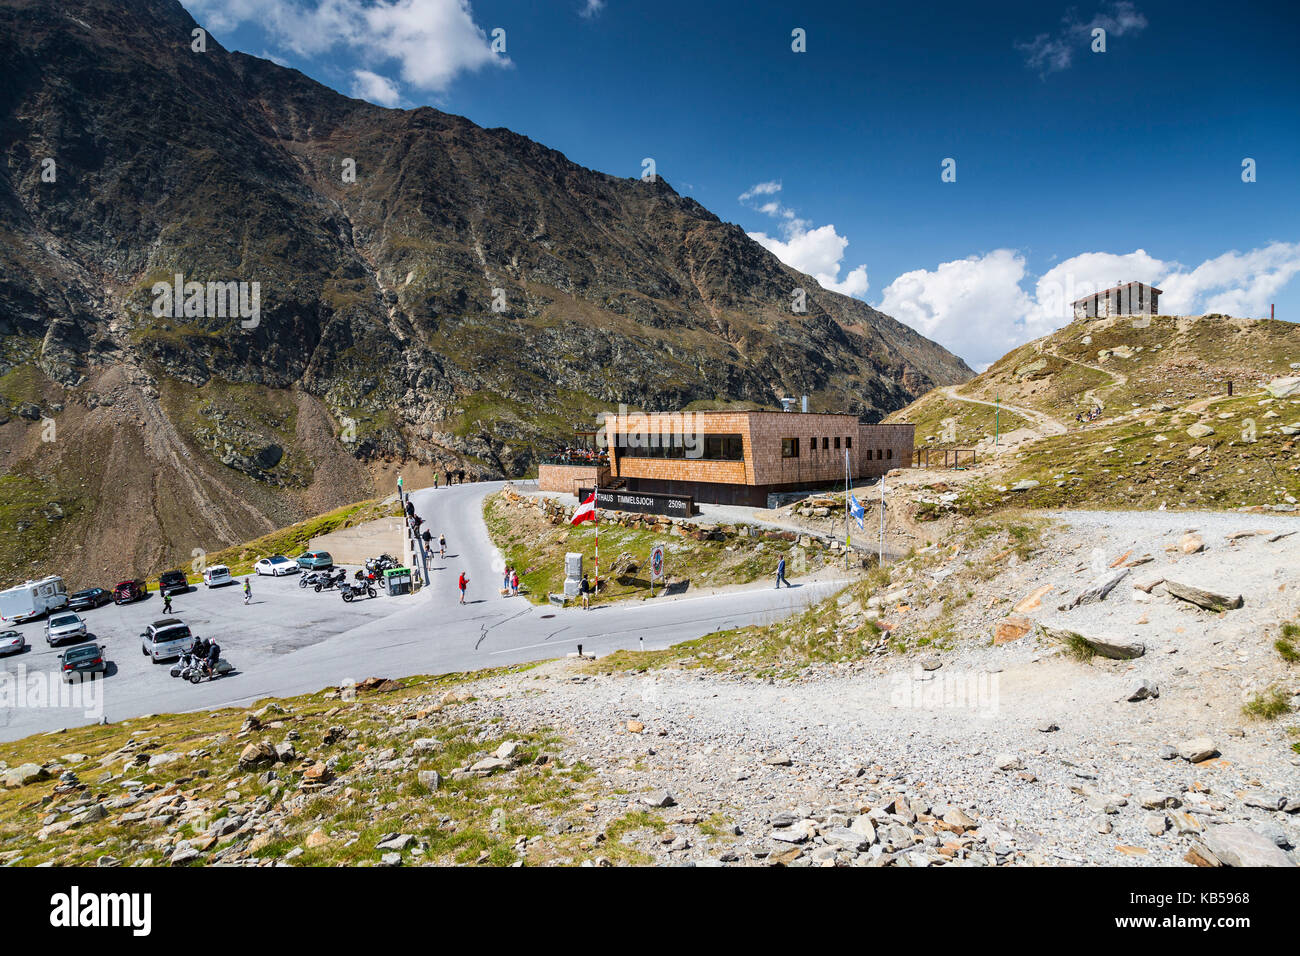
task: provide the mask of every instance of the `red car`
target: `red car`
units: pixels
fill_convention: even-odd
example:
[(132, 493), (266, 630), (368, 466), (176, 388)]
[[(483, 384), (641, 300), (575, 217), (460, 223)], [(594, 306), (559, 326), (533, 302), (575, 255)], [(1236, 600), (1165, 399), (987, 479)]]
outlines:
[(145, 598), (148, 594), (146, 582), (138, 579), (119, 582), (112, 590), (112, 597), (115, 604), (119, 605)]

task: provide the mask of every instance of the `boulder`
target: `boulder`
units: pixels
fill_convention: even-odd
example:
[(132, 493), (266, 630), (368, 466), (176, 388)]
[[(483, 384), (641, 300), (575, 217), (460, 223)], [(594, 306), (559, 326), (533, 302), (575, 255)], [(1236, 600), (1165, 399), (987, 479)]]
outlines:
[(3, 787), (10, 789), (14, 789), (47, 779), (51, 776), (42, 766), (34, 763), (26, 763), (5, 772), (3, 778)]
[(1026, 635), (1033, 628), (1033, 623), (1029, 618), (1019, 615), (1010, 615), (997, 623), (994, 638), (994, 644), (1002, 644), (1017, 640)]
[(1202, 583), (1192, 583), (1186, 580), (1177, 580), (1166, 578), (1163, 585), (1166, 591), (1173, 596), (1211, 611), (1218, 612), (1242, 607), (1244, 602), (1241, 594), (1231, 592), (1226, 589)]
[(1202, 736), (1181, 742), (1178, 747), (1178, 754), (1184, 759), (1193, 763), (1198, 763), (1216, 756), (1219, 752), (1213, 739), (1207, 736)]
[(1203, 837), (1206, 846), (1215, 857), (1225, 865), (1235, 867), (1294, 867), (1295, 863), (1268, 838), (1241, 825), (1230, 824), (1211, 827)]
[(1134, 685), (1126, 696), (1126, 701), (1135, 702), (1147, 699), (1159, 698), (1159, 689), (1157, 684), (1152, 680), (1148, 678), (1144, 678)]
[(1207, 438), (1214, 434), (1214, 429), (1202, 422), (1197, 422), (1196, 424), (1187, 426), (1187, 436), (1190, 438)]
[(1067, 646), (1071, 646), (1082, 640), (1094, 653), (1105, 658), (1119, 660), (1133, 659), (1145, 655), (1145, 644), (1137, 639), (1113, 635), (1085, 634), (1076, 627), (1069, 627), (1056, 623), (1043, 622), (1039, 625), (1045, 637)]
[(1120, 567), (1097, 576), (1073, 601), (1069, 607), (1076, 607), (1080, 605), (1104, 600), (1117, 584), (1130, 573), (1130, 569), (1126, 567)]
[(1265, 387), (1269, 394), (1274, 398), (1282, 398), (1300, 396), (1300, 376), (1289, 376), (1275, 379), (1269, 382)]

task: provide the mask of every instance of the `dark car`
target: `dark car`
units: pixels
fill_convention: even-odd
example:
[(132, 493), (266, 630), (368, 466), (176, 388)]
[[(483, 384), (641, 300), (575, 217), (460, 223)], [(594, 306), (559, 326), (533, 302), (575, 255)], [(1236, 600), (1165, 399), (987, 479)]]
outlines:
[(77, 676), (88, 674), (105, 673), (106, 667), (102, 647), (96, 644), (85, 644), (68, 650), (59, 655), (61, 671), (64, 681), (69, 683)]
[(112, 600), (112, 595), (106, 589), (96, 587), (74, 592), (69, 598), (67, 608), (76, 611), (82, 611), (99, 607)]
[(115, 604), (119, 605), (132, 602), (147, 597), (147, 585), (145, 581), (136, 579), (119, 582), (112, 590), (112, 598)]
[(182, 593), (189, 590), (189, 584), (185, 574), (178, 570), (174, 570), (162, 573), (159, 578), (159, 594), (165, 596), (174, 593)]

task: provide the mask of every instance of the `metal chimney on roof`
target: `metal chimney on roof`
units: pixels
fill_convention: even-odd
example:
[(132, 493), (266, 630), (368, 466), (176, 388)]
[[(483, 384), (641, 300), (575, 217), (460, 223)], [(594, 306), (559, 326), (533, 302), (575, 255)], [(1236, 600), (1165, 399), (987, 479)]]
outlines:
[(808, 397), (806, 394), (802, 396), (801, 403), (801, 413), (807, 413), (809, 409), (808, 406)]

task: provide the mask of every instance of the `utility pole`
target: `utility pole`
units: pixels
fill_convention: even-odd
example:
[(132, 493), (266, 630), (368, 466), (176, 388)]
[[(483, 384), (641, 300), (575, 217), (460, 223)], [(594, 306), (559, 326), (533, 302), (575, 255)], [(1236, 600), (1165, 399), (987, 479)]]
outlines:
[(1000, 430), (1000, 395), (995, 396), (995, 446), (999, 444)]

